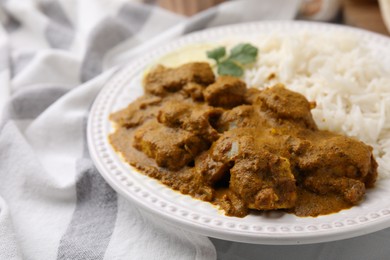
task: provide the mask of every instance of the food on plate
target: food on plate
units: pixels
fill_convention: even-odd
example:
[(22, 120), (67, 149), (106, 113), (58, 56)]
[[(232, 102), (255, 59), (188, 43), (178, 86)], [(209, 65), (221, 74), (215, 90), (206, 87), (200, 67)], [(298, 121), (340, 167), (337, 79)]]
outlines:
[(310, 112), (315, 106), (315, 102), (309, 102), (303, 95), (289, 90), (283, 85), (279, 83), (263, 90), (247, 87), (244, 81), (238, 78), (224, 75), (216, 78), (209, 64), (202, 62), (186, 63), (176, 68), (158, 66), (147, 74), (144, 79), (145, 94), (122, 110), (111, 114), (110, 118), (116, 129), (109, 137), (112, 146), (126, 161), (144, 174), (159, 180), (173, 189), (219, 206), (230, 216), (244, 217), (252, 210), (281, 210), (301, 216), (317, 216), (336, 212), (356, 205), (363, 200), (367, 188), (372, 188), (377, 178), (377, 163), (373, 156), (371, 147), (356, 139), (327, 131), (319, 130)]
[(230, 50), (230, 54), (226, 57), (226, 47), (218, 47), (212, 50), (207, 51), (207, 57), (211, 59), (215, 60), (217, 67), (217, 71), (219, 75), (228, 75), (232, 76), (241, 77), (244, 73), (244, 66), (255, 62), (258, 54), (258, 49), (254, 46), (248, 43), (242, 43), (235, 46)]

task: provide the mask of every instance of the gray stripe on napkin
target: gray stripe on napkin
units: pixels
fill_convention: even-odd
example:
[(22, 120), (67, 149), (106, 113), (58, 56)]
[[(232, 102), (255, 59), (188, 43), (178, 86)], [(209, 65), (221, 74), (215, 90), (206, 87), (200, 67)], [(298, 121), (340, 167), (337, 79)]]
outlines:
[(196, 15), (189, 19), (185, 26), (184, 30), (184, 34), (185, 34), (196, 31), (206, 28), (209, 23), (214, 20), (218, 13), (218, 7), (215, 7), (208, 9)]
[(137, 33), (144, 25), (145, 23), (148, 19), (149, 18), (152, 11), (152, 7), (145, 5), (134, 3), (127, 3), (122, 6), (118, 13), (118, 18), (122, 20), (130, 29), (133, 33)]
[(3, 23), (3, 25), (5, 29), (8, 33), (11, 33), (18, 29), (21, 25), (21, 23), (8, 11), (6, 6), (8, 1), (9, 0), (0, 0), (0, 8), (2, 8), (3, 14), (4, 14), (6, 19), (5, 20)]
[(67, 27), (72, 28), (72, 25), (70, 21), (66, 15), (65, 12), (62, 7), (58, 1), (43, 1), (42, 3), (41, 1), (39, 6), (42, 12), (49, 18), (53, 21)]
[[(8, 68), (9, 68), (10, 64), (10, 56), (9, 58), (10, 53), (10, 49), (8, 45), (9, 44), (5, 44), (0, 46), (0, 72)], [(3, 87), (5, 87), (4, 85)]]
[(73, 27), (71, 23), (65, 13), (59, 2), (55, 1), (45, 1), (40, 3), (40, 8), (43, 13), (50, 19), (50, 21), (45, 31), (45, 35), (51, 47), (55, 48), (64, 49), (68, 49), (72, 42), (74, 37)]
[(111, 17), (104, 20), (99, 24), (96, 27), (91, 34), (88, 41), (89, 43), (87, 49), (81, 68), (81, 81), (84, 82), (96, 76), (102, 72), (103, 60), (106, 53), (112, 48), (123, 41), (132, 36), (132, 32), (130, 31), (126, 24), (117, 19)]
[[(76, 185), (76, 197), (77, 195), (76, 207), (69, 225), (60, 242), (57, 259), (63, 260), (67, 259), (79, 259), (88, 260), (103, 259), (106, 250), (114, 230), (118, 209), (118, 200), (116, 192), (109, 186), (101, 176), (91, 161), (86, 143), (84, 142), (83, 157), (77, 161), (77, 169), (78, 179)], [(86, 132), (86, 124), (87, 118), (85, 117), (83, 133)], [(84, 140), (86, 141), (85, 133)]]
[(11, 33), (15, 31), (21, 27), (21, 23), (18, 20), (8, 13), (7, 15), (7, 19), (4, 23), (3, 25), (5, 29), (8, 33)]
[(11, 65), (11, 78), (12, 78), (22, 71), (33, 59), (34, 58), (36, 53), (24, 53), (19, 55), (14, 59), (12, 60)]
[(5, 108), (5, 118), (14, 119), (33, 119), (37, 117), (53, 103), (66, 93), (70, 89), (63, 87), (40, 87), (38, 88), (33, 88), (29, 89), (21, 90), (15, 94), (11, 100)]
[(88, 41), (87, 51), (84, 58), (81, 69), (81, 81), (84, 82), (96, 76), (102, 72), (103, 68), (103, 61), (106, 53), (114, 47), (131, 37), (132, 37), (141, 29), (148, 19), (151, 13), (152, 7), (134, 3), (126, 3), (119, 10), (117, 17), (111, 17), (107, 18), (98, 24), (92, 32)]
[(143, 0), (143, 3), (151, 5), (156, 4), (157, 0)]

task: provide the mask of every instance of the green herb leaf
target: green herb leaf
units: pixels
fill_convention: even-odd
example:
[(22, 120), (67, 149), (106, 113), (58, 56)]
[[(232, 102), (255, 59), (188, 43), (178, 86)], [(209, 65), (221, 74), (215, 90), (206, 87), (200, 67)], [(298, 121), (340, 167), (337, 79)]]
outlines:
[(237, 77), (239, 77), (243, 75), (243, 69), (231, 60), (226, 60), (218, 64), (218, 74), (221, 75), (229, 75)]
[(207, 57), (213, 59), (217, 61), (217, 63), (218, 63), (220, 59), (226, 55), (226, 48), (224, 47), (219, 47), (210, 51), (207, 51)]
[(258, 50), (257, 48), (247, 43), (243, 43), (238, 45), (233, 48), (232, 49), (230, 55), (228, 59), (232, 60), (241, 64), (248, 64), (253, 62), (257, 59)]
[(226, 57), (226, 47), (219, 47), (213, 50), (207, 51), (207, 58), (214, 59), (217, 63), (217, 70), (219, 75), (229, 75), (238, 77), (242, 76), (244, 72), (243, 69), (244, 65), (252, 63), (256, 60), (258, 52), (257, 48), (247, 43), (243, 43), (238, 45), (231, 49), (229, 57)]

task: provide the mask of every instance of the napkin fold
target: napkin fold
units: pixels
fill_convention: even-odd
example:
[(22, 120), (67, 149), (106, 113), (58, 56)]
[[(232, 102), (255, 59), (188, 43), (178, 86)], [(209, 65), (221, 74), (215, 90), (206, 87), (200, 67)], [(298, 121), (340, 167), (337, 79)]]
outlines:
[(77, 1), (55, 0), (8, 0), (0, 2), (0, 111), (2, 115), (0, 122), (0, 259), (216, 259), (215, 247), (208, 238), (176, 228), (172, 228), (156, 218), (151, 218), (118, 194), (103, 180), (90, 159), (86, 141), (86, 124), (90, 107), (95, 97), (104, 85), (122, 65), (163, 43), (186, 33), (218, 25), (266, 19), (293, 19), (298, 9), (299, 1), (258, 1), (253, 0), (228, 2), (187, 19), (153, 6), (127, 0), (89, 0)]

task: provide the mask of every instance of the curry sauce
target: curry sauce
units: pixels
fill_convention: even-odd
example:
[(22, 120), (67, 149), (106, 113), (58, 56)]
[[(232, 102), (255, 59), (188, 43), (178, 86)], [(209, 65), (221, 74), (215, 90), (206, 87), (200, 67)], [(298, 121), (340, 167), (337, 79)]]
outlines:
[(330, 132), (318, 130), (310, 111), (316, 104), (308, 102), (304, 96), (286, 89), (282, 84), (263, 90), (248, 88), (244, 82), (237, 78), (228, 76), (215, 77), (213, 71), (207, 63), (189, 63), (177, 68), (167, 68), (160, 65), (146, 75), (144, 81), (145, 94), (122, 110), (112, 114), (110, 118), (117, 130), (108, 137), (115, 150), (120, 153), (126, 162), (137, 168), (140, 172), (158, 180), (173, 189), (219, 206), (230, 216), (244, 217), (252, 210), (281, 210), (301, 216), (315, 216), (333, 213), (360, 203), (364, 198), (366, 189), (374, 186), (377, 176), (377, 164), (373, 156), (371, 147), (355, 139)]

